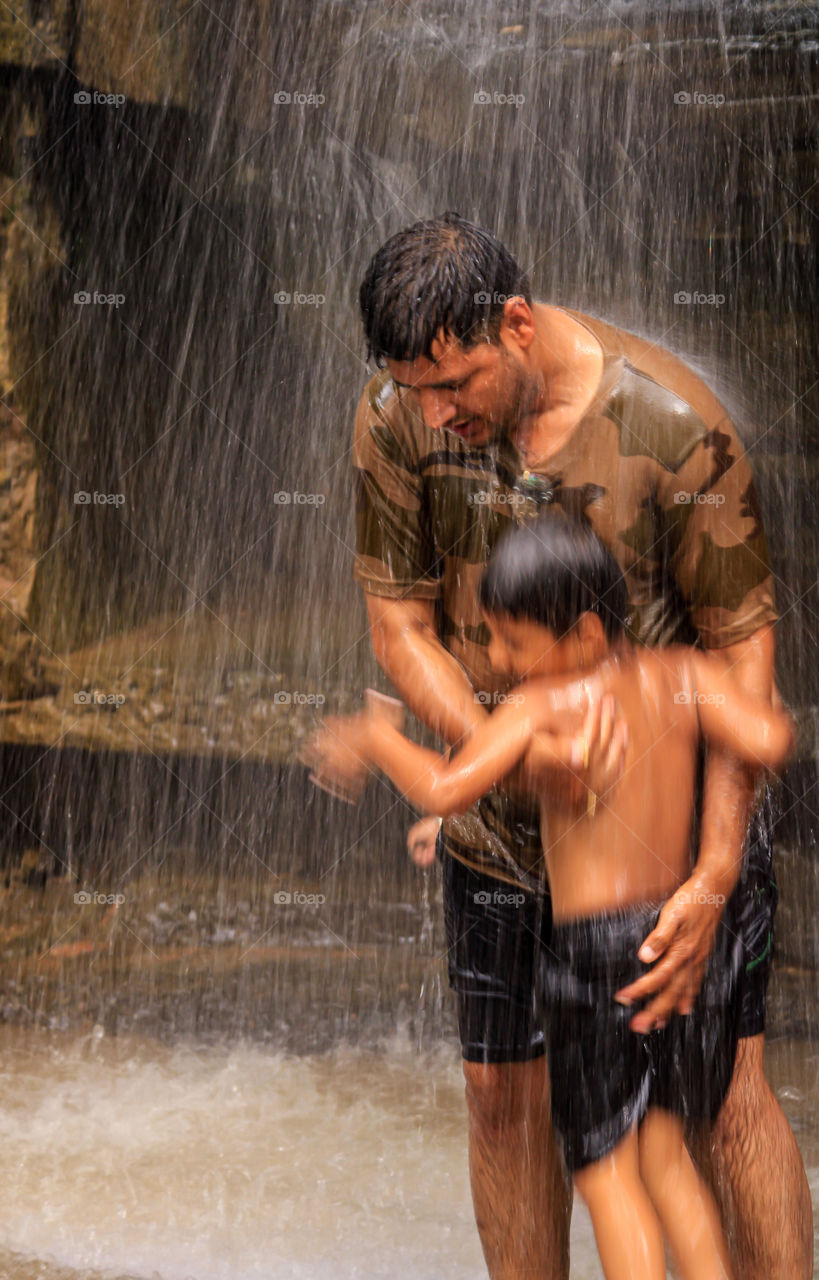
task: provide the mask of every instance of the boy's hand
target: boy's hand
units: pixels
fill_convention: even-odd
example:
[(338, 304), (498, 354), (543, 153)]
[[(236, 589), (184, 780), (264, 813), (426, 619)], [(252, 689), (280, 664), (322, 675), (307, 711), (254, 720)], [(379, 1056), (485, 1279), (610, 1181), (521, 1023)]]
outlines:
[(593, 794), (600, 800), (618, 782), (623, 770), (627, 743), (627, 728), (624, 720), (618, 719), (615, 698), (609, 694), (591, 704), (585, 718), (582, 732), (575, 744), (572, 764), (578, 775)]
[(589, 791), (599, 800), (618, 782), (623, 770), (627, 745), (626, 722), (618, 717), (614, 697), (607, 695), (590, 706), (580, 732), (573, 735), (537, 732), (522, 763), (503, 783), (505, 789), (521, 791), (530, 794), (536, 791), (544, 773), (559, 764), (570, 770), (575, 779), (565, 797), (572, 804), (585, 808)]
[(366, 751), (366, 737), (369, 715), (366, 711), (345, 717), (326, 717), (320, 729), (308, 740), (300, 754), (301, 761), (312, 769), (310, 780), (331, 794), (352, 804), (359, 802), (370, 771)]
[(369, 689), (365, 693), (366, 708), (361, 712), (342, 717), (325, 717), (321, 727), (308, 741), (301, 754), (302, 761), (312, 768), (311, 780), (318, 786), (351, 803), (357, 803), (371, 771), (368, 750), (370, 735), (375, 721), (381, 718), (399, 730), (403, 725), (405, 710), (402, 703)]

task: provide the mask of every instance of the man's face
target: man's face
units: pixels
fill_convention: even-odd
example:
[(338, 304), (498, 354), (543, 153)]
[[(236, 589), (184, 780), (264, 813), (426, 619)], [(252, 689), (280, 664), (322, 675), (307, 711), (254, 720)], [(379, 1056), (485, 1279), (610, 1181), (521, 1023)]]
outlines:
[(517, 427), (532, 398), (532, 381), (521, 355), (503, 341), (482, 341), (468, 348), (442, 333), (432, 346), (432, 359), (422, 355), (412, 361), (386, 361), (394, 382), (413, 391), (418, 397), (424, 422), (432, 430), (448, 429), (472, 446), (482, 446)]

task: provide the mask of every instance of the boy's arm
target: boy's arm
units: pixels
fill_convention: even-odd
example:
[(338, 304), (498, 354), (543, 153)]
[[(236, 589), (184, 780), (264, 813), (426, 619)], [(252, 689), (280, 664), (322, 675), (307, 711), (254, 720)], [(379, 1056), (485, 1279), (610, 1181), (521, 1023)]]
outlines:
[(707, 741), (723, 748), (752, 766), (775, 770), (787, 760), (794, 748), (795, 738), (793, 720), (784, 710), (776, 709), (767, 701), (746, 692), (739, 686), (724, 663), (714, 657), (692, 651), (691, 660), (697, 697), (696, 706), (703, 736)]
[(521, 760), (537, 732), (539, 752), (548, 754), (552, 764), (568, 768), (582, 760), (582, 749), (576, 738), (545, 734), (525, 695), (520, 695), (520, 701), (505, 704), (493, 713), (473, 734), (469, 741), (452, 761), (407, 739), (382, 716), (365, 714), (327, 721), (316, 745), (317, 752), (331, 768), (334, 759), (348, 752), (356, 755), (362, 765), (373, 764), (381, 768), (410, 800), (424, 810), (443, 816), (462, 812), (500, 781)]

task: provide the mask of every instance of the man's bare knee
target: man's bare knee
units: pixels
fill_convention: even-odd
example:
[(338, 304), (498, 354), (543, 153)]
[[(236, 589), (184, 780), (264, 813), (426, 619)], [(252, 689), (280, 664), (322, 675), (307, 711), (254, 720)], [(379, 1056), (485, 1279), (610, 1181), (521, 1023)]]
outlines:
[(759, 1109), (769, 1105), (778, 1106), (765, 1074), (764, 1065), (764, 1035), (739, 1039), (732, 1079), (714, 1128), (714, 1141), (719, 1146), (730, 1145), (735, 1138), (749, 1130), (754, 1130), (758, 1121)]
[(549, 1115), (549, 1084), (545, 1056), (524, 1063), (482, 1063), (464, 1062), (463, 1067), (466, 1084), (466, 1098), (471, 1120), (484, 1128), (501, 1128), (527, 1121), (541, 1120)]

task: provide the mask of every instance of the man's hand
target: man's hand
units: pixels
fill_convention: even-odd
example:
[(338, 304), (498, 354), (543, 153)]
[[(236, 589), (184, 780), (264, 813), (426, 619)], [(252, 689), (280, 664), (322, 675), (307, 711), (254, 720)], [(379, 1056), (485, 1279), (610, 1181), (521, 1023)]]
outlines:
[(656, 926), (643, 943), (638, 954), (643, 963), (656, 962), (648, 973), (616, 994), (615, 999), (622, 1004), (632, 1004), (648, 999), (648, 1004), (633, 1017), (629, 1025), (633, 1031), (644, 1034), (666, 1025), (673, 1012), (691, 1013), (700, 988), (726, 900), (702, 874), (695, 874), (676, 891), (663, 908)]
[[(693, 874), (664, 906), (654, 931), (647, 937), (638, 955), (646, 964), (656, 962), (650, 972), (617, 994), (627, 1002), (649, 999), (649, 1003), (630, 1022), (632, 1029), (643, 1033), (667, 1023), (673, 1012), (690, 1013), (698, 994), (724, 905), (737, 883), (742, 864), (744, 842), (753, 791), (753, 774), (735, 758), (716, 748), (709, 748), (706, 761), (699, 855)], [(719, 649), (717, 653), (746, 693), (769, 699), (774, 691), (774, 626), (766, 625), (744, 640)]]
[(441, 824), (441, 819), (437, 817), (427, 816), (414, 823), (407, 833), (407, 847), (409, 855), (414, 864), (420, 868), (426, 869), (434, 864), (436, 853), (436, 843)]

